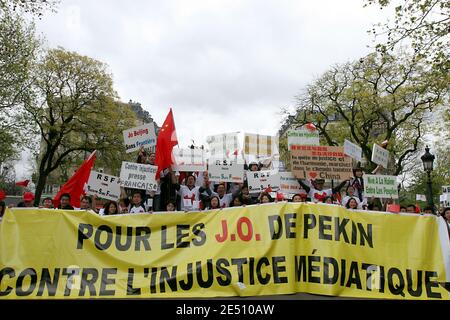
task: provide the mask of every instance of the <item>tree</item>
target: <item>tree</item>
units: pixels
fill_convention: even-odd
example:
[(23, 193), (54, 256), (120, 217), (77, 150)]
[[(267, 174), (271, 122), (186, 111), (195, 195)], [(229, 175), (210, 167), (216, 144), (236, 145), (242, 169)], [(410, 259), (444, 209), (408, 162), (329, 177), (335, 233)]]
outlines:
[(96, 149), (100, 152), (114, 151), (124, 145), (120, 142), (121, 130), (130, 127), (130, 123), (135, 121), (131, 111), (127, 112), (125, 108), (113, 101), (116, 95), (112, 87), (112, 78), (105, 64), (94, 59), (58, 48), (49, 51), (36, 68), (35, 73), (36, 80), (33, 86), (33, 97), (25, 105), (30, 121), (39, 137), (41, 145), (37, 168), (38, 174), (36, 185), (36, 205), (39, 201), (48, 176), (63, 164), (85, 151), (90, 152)]
[(50, 9), (55, 10), (56, 4), (60, 2), (59, 0), (0, 0), (0, 11), (21, 11), (36, 16), (40, 18), (46, 10)]
[[(390, 141), (389, 149), (395, 161), (393, 174), (398, 175), (403, 172), (414, 159), (421, 145), (423, 136), (429, 127), (428, 122), (433, 111), (441, 107), (444, 97), (447, 92), (447, 83), (438, 70), (431, 69), (419, 58), (412, 58), (406, 55), (401, 56), (383, 55), (373, 53), (358, 61), (334, 66), (306, 88), (301, 94), (296, 97), (298, 103), (295, 115), (288, 115), (287, 121), (290, 126), (303, 125), (311, 122), (315, 124), (326, 144), (332, 146), (342, 145), (345, 138), (351, 140), (362, 148), (364, 158), (371, 160), (373, 142)], [(369, 164), (368, 169), (373, 169), (376, 164)]]
[(431, 60), (435, 65), (443, 65), (447, 70), (449, 66), (448, 64), (450, 33), (450, 3), (446, 0), (418, 0), (402, 1), (380, 0), (365, 0), (366, 5), (379, 5), (381, 9), (391, 6), (395, 6), (394, 21), (375, 25), (372, 31), (374, 35), (387, 35), (387, 42), (377, 44), (377, 49), (382, 52), (392, 50), (401, 45), (408, 40), (415, 53)]

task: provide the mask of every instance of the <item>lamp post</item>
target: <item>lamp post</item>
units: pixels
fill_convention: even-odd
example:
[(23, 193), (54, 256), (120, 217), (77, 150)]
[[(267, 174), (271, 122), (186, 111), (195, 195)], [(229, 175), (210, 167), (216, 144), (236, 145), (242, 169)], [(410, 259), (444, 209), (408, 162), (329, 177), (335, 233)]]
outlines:
[(427, 145), (425, 149), (425, 154), (421, 157), (422, 163), (423, 161), (424, 170), (427, 174), (427, 204), (432, 208), (433, 214), (435, 213), (432, 190), (431, 173), (433, 169), (433, 163), (435, 158), (436, 157), (429, 152), (429, 148)]

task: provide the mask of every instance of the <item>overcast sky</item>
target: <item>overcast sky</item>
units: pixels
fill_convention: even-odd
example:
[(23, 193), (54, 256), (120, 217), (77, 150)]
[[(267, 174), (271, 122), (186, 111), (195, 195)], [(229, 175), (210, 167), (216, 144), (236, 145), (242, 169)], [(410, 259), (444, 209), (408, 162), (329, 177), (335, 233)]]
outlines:
[(363, 0), (238, 0), (170, 0), (160, 1), (138, 0), (129, 1), (115, 0), (62, 0), (56, 13), (47, 13), (37, 24), (38, 31), (44, 35), (50, 48), (59, 46), (99, 60), (109, 65), (116, 89), (122, 101), (137, 100), (151, 114), (158, 125), (162, 124), (168, 111), (172, 106), (180, 146), (185, 147), (194, 140), (197, 145), (203, 144), (207, 135), (238, 131), (271, 135), (275, 135), (280, 127), (280, 108), (295, 106), (294, 96), (306, 85), (332, 65), (359, 58), (368, 53), (372, 38), (366, 31), (382, 18), (377, 7), (363, 8)]

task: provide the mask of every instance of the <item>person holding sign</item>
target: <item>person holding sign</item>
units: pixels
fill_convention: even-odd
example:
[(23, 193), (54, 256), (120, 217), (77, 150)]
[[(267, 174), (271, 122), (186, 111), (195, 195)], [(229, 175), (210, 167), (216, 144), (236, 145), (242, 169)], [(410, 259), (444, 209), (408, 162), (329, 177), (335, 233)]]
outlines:
[(136, 191), (134, 192), (133, 192), (131, 204), (128, 207), (128, 213), (145, 213), (146, 211), (145, 207), (143, 203), (142, 195), (140, 191)]
[(199, 191), (200, 187), (195, 185), (196, 179), (194, 175), (190, 174), (186, 177), (186, 185), (175, 184), (175, 187), (178, 191), (181, 197), (181, 211), (191, 211), (199, 208), (199, 203), (200, 195)]
[(298, 179), (298, 181), (303, 188), (305, 189), (308, 194), (308, 196), (314, 203), (322, 202), (323, 199), (328, 196), (331, 196), (336, 193), (340, 192), (341, 188), (347, 183), (349, 182), (349, 180), (345, 180), (340, 184), (336, 187), (323, 190), (325, 179), (319, 179), (313, 180), (311, 185), (307, 185), (302, 179)]

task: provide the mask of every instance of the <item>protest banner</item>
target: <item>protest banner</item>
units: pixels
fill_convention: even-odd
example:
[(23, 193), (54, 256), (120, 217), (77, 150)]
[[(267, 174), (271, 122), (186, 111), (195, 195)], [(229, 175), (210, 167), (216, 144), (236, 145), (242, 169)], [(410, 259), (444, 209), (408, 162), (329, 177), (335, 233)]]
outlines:
[(376, 164), (380, 165), (385, 168), (387, 168), (389, 160), (389, 151), (374, 143), (373, 145), (372, 156), (371, 161)]
[(238, 138), (238, 133), (228, 133), (222, 134), (217, 135), (207, 136), (206, 141), (208, 145), (208, 152), (210, 158), (227, 158), (238, 155), (240, 150), (240, 146)]
[(273, 170), (266, 170), (264, 171), (247, 171), (246, 173), (248, 185), (249, 193), (259, 193), (264, 191), (269, 188), (273, 191), (278, 191), (280, 183), (280, 178), (277, 171)]
[(366, 174), (363, 176), (364, 180), (364, 195), (368, 198), (372, 197), (381, 198), (387, 198), (398, 199), (398, 189), (397, 178), (396, 176), (380, 175), (368, 175)]
[(205, 212), (100, 216), (86, 211), (8, 208), (1, 224), (0, 241), (0, 292), (3, 299), (83, 299), (196, 298), (290, 294), (301, 292), (319, 295), (381, 299), (450, 300), (450, 294), (446, 288), (450, 275), (450, 245), (446, 223), (441, 217), (430, 215), (395, 214), (380, 212), (349, 211), (343, 207), (320, 204), (279, 202), (275, 203), (223, 209), (221, 215)]
[(416, 201), (426, 201), (426, 196), (424, 195), (416, 194)]
[(148, 165), (129, 162), (122, 162), (122, 165), (120, 173), (121, 186), (128, 188), (139, 189), (153, 191), (157, 191), (157, 183), (155, 179), (155, 175), (157, 168), (157, 166)]
[(244, 183), (244, 164), (238, 163), (234, 161), (230, 161), (225, 159), (208, 159), (208, 170), (209, 180), (215, 182), (221, 182)]
[(186, 148), (188, 149), (176, 148), (172, 149), (172, 154), (174, 158), (174, 163), (171, 168), (175, 171), (184, 172), (197, 172), (195, 171), (201, 172), (206, 171), (206, 164), (207, 166), (204, 150), (200, 149), (194, 149)]
[(291, 145), (291, 168), (293, 175), (299, 179), (315, 179), (319, 178), (324, 179), (331, 179), (343, 181), (349, 179), (353, 176), (352, 165), (352, 159), (343, 153), (343, 147), (319, 146), (299, 146)]
[(105, 174), (100, 172), (91, 171), (87, 185), (87, 195), (97, 195), (98, 197), (114, 201), (117, 201), (120, 197), (121, 192), (120, 187), (119, 177), (114, 176)]
[(290, 130), (287, 132), (288, 146), (289, 149), (291, 145), (320, 145), (319, 138), (319, 132), (316, 130), (311, 130), (304, 127), (301, 128), (296, 130)]
[(279, 172), (280, 182), (280, 187), (279, 191), (286, 194), (296, 194), (300, 192), (301, 188), (297, 178), (294, 176), (292, 172)]
[(140, 126), (129, 129), (123, 131), (124, 142), (125, 144), (126, 153), (130, 153), (138, 150), (142, 147), (148, 150), (152, 147), (156, 146), (156, 135), (153, 121), (152, 122)]
[(344, 144), (344, 154), (345, 154), (351, 157), (357, 161), (361, 162), (362, 160), (362, 149), (357, 145), (345, 139)]
[(257, 134), (251, 134), (245, 133), (244, 138), (244, 155), (252, 155), (258, 158), (265, 157), (269, 157), (273, 155), (278, 155), (278, 137), (274, 136), (261, 135)]

